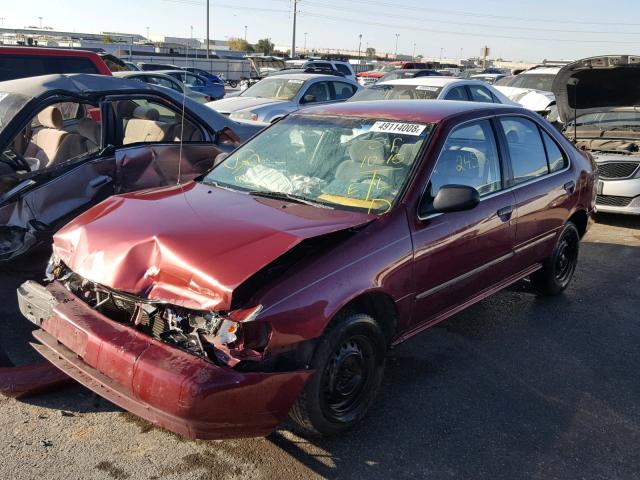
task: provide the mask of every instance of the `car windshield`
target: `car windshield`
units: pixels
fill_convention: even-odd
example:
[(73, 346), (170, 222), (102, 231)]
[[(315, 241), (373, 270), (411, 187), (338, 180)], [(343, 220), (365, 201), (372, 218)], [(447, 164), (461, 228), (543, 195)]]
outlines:
[(605, 130), (612, 130), (617, 128), (640, 129), (640, 106), (637, 111), (633, 110), (627, 111), (616, 111), (604, 112), (585, 114), (578, 117), (577, 126), (595, 125)]
[(426, 100), (437, 99), (443, 87), (423, 85), (390, 85), (374, 85), (358, 92), (352, 97), (350, 101), (363, 101), (386, 100), (411, 100), (415, 99), (422, 100)]
[(383, 65), (376, 67), (374, 71), (379, 72), (390, 72), (396, 70), (400, 68), (398, 65)]
[(243, 92), (240, 96), (248, 97), (265, 98), (269, 98), (281, 100), (290, 100), (295, 97), (304, 83), (304, 80), (298, 79), (274, 78), (266, 78), (260, 81)]
[(540, 90), (549, 92), (552, 91), (552, 86), (555, 75), (553, 74), (534, 74), (529, 73), (525, 74), (520, 74), (513, 77), (505, 86), (520, 88)]
[(0, 134), (20, 110), (29, 102), (30, 98), (22, 95), (9, 93), (0, 92)]
[(304, 203), (311, 203), (326, 207), (364, 211), (380, 214), (388, 213), (408, 179), (422, 146), (432, 131), (433, 124), (390, 121), (368, 118), (303, 115), (293, 115), (275, 124), (242, 146), (206, 175), (203, 182), (271, 197), (281, 196)]

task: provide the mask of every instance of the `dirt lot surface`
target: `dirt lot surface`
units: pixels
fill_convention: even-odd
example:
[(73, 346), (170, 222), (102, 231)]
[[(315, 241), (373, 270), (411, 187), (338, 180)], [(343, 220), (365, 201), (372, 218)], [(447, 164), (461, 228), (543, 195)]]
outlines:
[[(341, 437), (325, 440), (304, 440), (284, 427), (268, 438), (207, 442), (190, 442), (151, 426), (79, 386), (18, 401), (0, 396), (0, 479), (177, 479), (288, 478), (555, 479), (637, 479), (640, 471), (640, 230), (640, 219), (601, 215), (581, 247), (580, 264), (573, 283), (564, 295), (551, 299), (537, 298), (522, 284), (501, 293), (444, 322), (390, 352), (383, 390), (370, 414), (360, 426)], [(17, 313), (15, 290), (22, 280), (20, 274), (0, 274), (0, 345), (15, 364), (23, 364), (38, 357), (26, 344), (30, 327)]]

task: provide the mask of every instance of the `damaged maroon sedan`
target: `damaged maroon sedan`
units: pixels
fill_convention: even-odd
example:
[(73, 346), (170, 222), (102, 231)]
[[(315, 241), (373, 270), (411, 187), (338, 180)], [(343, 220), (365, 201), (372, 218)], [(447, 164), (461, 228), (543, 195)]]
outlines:
[(22, 313), (37, 325), (35, 348), (60, 370), (114, 403), (162, 427), (194, 439), (268, 435), (288, 414), (305, 433), (331, 435), (350, 427), (365, 416), (381, 383), (387, 349), (526, 276), (541, 294), (558, 294), (568, 286), (576, 267), (579, 242), (589, 226), (594, 204), (594, 165), (542, 118), (520, 108), (464, 102), (387, 101), (332, 105), (290, 115), (241, 146), (207, 174), (187, 184), (113, 196), (73, 220), (55, 235), (47, 286), (26, 282), (18, 291)]

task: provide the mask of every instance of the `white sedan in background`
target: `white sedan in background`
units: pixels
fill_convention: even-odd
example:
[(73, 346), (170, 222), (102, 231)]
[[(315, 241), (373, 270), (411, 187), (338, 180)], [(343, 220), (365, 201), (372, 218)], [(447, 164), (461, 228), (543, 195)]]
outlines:
[(268, 123), (273, 122), (287, 115), (304, 107), (345, 101), (353, 96), (361, 87), (354, 81), (341, 77), (331, 75), (313, 74), (283, 74), (262, 79), (239, 95), (205, 104), (222, 114), (229, 115), (232, 120)]
[(467, 80), (448, 77), (428, 76), (426, 77), (418, 77), (380, 82), (360, 91), (353, 96), (349, 101), (392, 100), (412, 99), (427, 100), (448, 100), (471, 101), (521, 106), (510, 100), (503, 94), (490, 85), (478, 80)]

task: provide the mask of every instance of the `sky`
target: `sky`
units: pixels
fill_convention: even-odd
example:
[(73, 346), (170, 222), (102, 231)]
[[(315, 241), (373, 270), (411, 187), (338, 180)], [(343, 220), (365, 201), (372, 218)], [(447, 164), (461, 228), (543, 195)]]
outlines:
[[(306, 43), (308, 48), (358, 48), (359, 34), (362, 34), (362, 50), (372, 46), (378, 52), (394, 52), (397, 44), (398, 53), (412, 55), (414, 51), (425, 56), (451, 58), (478, 56), (483, 45), (490, 47), (490, 56), (516, 61), (567, 60), (602, 54), (619, 53), (640, 54), (640, 0), (613, 0), (607, 3), (600, 0), (508, 0), (459, 0), (452, 2), (429, 0), (300, 0), (298, 4), (297, 45), (301, 48)], [(195, 38), (204, 38), (206, 29), (205, 0), (25, 0), (21, 2), (0, 0), (0, 23), (6, 27), (38, 26), (42, 17), (42, 25), (56, 29), (86, 32), (112, 31), (145, 34), (148, 26), (151, 37), (159, 35), (189, 37), (192, 25)], [(291, 45), (293, 0), (210, 0), (211, 39), (243, 37), (247, 26), (247, 41), (254, 43), (261, 38), (270, 38), (277, 45)]]

